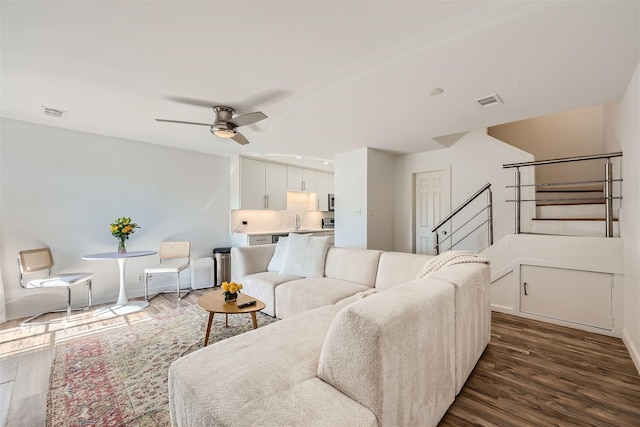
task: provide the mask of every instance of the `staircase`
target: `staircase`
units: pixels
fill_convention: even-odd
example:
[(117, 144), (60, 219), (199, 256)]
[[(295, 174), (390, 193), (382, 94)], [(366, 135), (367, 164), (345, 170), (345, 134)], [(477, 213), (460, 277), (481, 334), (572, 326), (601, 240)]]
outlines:
[[(560, 187), (553, 189), (541, 189), (536, 192), (536, 205), (535, 216), (532, 220), (530, 233), (575, 236), (603, 236), (605, 228), (606, 209), (605, 196), (601, 185), (590, 185), (588, 186)], [(614, 203), (613, 218), (613, 237), (619, 237), (618, 216), (618, 210)]]
[[(621, 333), (624, 294), (622, 274), (623, 246), (619, 237), (618, 216), (621, 180), (619, 166), (614, 180), (611, 158), (621, 157), (622, 153), (607, 154), (509, 164), (502, 167), (515, 169), (514, 199), (509, 201), (515, 206), (515, 234), (505, 236), (482, 252), (491, 262), (492, 280), (491, 297), (493, 310), (599, 333), (619, 337)], [(520, 168), (549, 164), (604, 160), (603, 180), (551, 183), (521, 182)]]
[[(525, 233), (576, 236), (597, 236), (614, 237), (619, 236), (619, 228), (617, 218), (617, 211), (619, 206), (621, 178), (613, 178), (613, 164), (611, 159), (621, 157), (621, 152), (518, 163), (502, 165), (504, 169), (515, 168), (514, 199), (507, 201), (515, 204), (515, 234)], [(604, 161), (603, 180), (547, 183), (521, 183), (520, 168), (548, 165), (557, 165), (576, 162)], [(524, 202), (535, 202), (535, 210), (521, 209)], [(535, 195), (529, 199), (521, 197), (523, 191), (533, 192), (535, 188)], [(523, 219), (525, 226), (523, 231), (521, 225)], [(618, 169), (617, 176), (621, 175)]]

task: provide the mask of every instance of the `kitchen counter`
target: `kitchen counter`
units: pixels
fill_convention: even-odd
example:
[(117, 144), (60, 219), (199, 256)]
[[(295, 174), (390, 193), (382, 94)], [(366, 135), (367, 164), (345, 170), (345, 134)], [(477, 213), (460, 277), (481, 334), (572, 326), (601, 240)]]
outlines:
[(236, 232), (232, 234), (243, 234), (248, 236), (263, 235), (285, 235), (291, 233), (313, 233), (331, 231), (335, 230), (332, 228), (304, 228), (297, 230), (278, 230), (262, 231), (240, 232)]
[(320, 236), (334, 236), (334, 228), (303, 228), (298, 230), (281, 230), (263, 231), (241, 232), (235, 232), (231, 234), (231, 246), (248, 246), (274, 243), (274, 236), (285, 236), (291, 233), (300, 233), (298, 234), (311, 233)]

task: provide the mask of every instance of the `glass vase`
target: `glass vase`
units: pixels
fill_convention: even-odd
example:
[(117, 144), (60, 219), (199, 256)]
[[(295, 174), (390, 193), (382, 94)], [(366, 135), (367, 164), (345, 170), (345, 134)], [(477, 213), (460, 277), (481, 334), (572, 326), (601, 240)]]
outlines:
[(226, 302), (232, 302), (237, 300), (237, 293), (232, 293), (226, 292), (224, 296), (225, 303)]
[(123, 254), (126, 253), (126, 243), (125, 245), (126, 239), (119, 239), (118, 248), (118, 252), (119, 254)]

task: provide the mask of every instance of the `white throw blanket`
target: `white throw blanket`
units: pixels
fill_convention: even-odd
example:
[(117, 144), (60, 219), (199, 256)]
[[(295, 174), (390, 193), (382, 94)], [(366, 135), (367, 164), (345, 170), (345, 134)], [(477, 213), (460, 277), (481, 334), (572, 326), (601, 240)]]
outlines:
[(482, 263), (489, 264), (489, 260), (470, 251), (447, 251), (428, 260), (423, 266), (416, 276), (417, 279), (427, 276), (429, 274), (447, 266), (465, 263)]

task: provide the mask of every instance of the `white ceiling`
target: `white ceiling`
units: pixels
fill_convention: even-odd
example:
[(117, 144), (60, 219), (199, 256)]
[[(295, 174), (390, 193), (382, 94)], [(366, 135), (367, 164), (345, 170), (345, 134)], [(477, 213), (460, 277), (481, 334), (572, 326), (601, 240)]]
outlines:
[[(335, 154), (366, 146), (401, 153), (421, 152), (444, 147), (433, 138), (620, 99), (639, 60), (639, 1), (557, 2), (489, 1), (225, 1), (104, 1), (1, 1), (1, 113), (2, 117), (221, 155), (245, 154), (289, 162), (300, 154), (308, 166), (331, 169), (314, 159), (333, 160)], [(252, 142), (245, 146), (213, 136), (207, 127), (155, 122), (159, 118), (211, 123), (214, 114), (209, 108), (176, 102), (177, 96), (237, 107), (239, 114), (260, 110), (270, 118), (240, 130)], [(505, 104), (482, 109), (473, 100), (498, 92)], [(64, 120), (42, 116), (41, 105), (68, 111)], [(440, 96), (428, 96), (434, 87), (445, 89)]]

